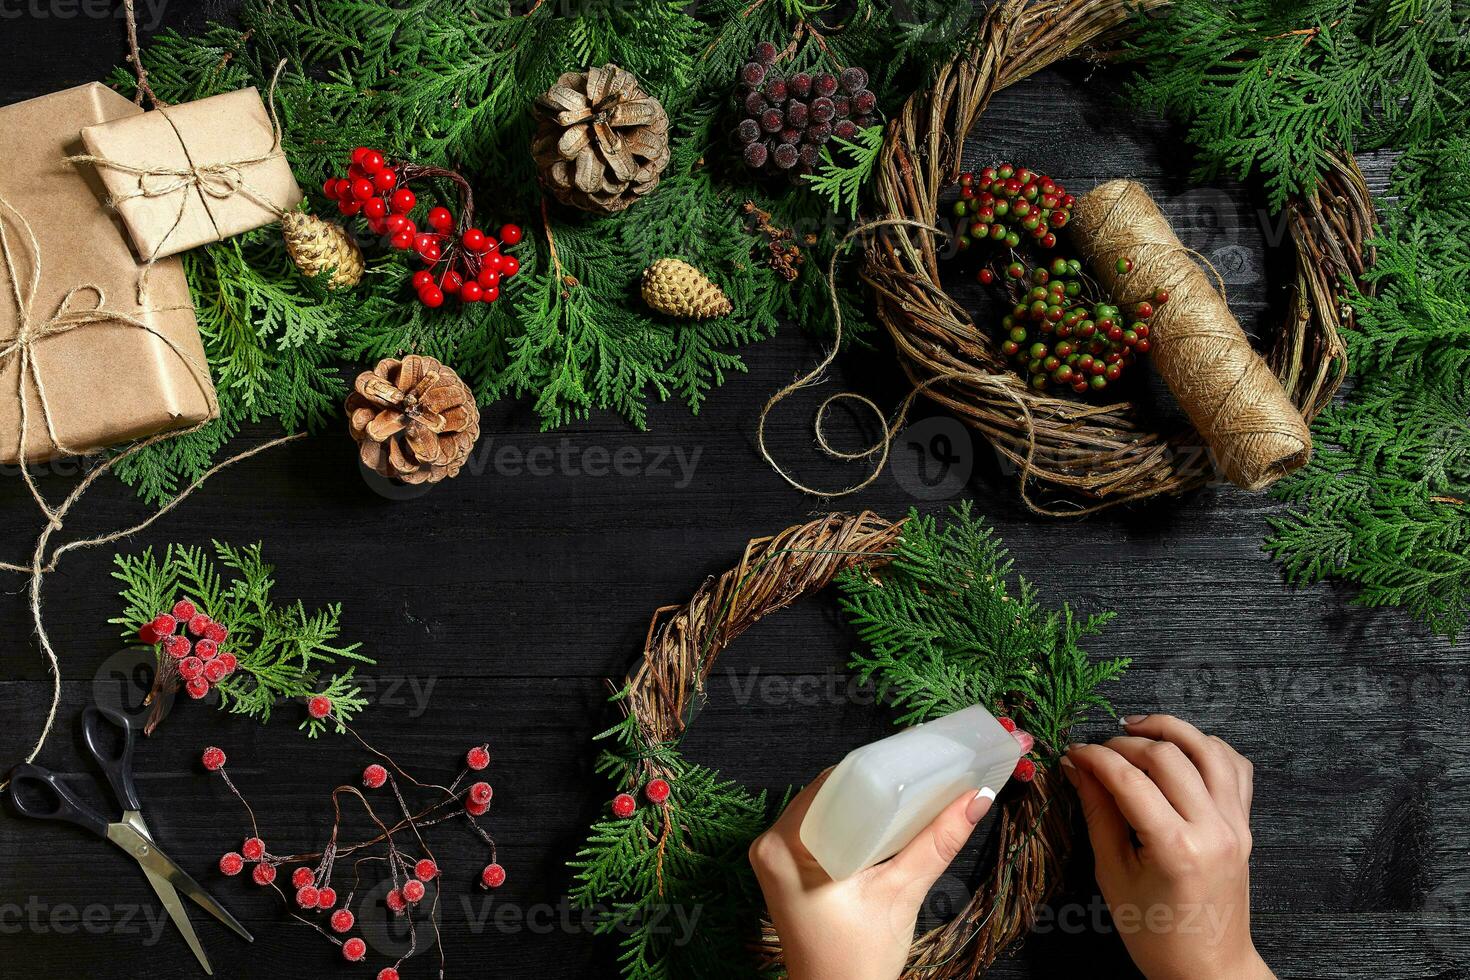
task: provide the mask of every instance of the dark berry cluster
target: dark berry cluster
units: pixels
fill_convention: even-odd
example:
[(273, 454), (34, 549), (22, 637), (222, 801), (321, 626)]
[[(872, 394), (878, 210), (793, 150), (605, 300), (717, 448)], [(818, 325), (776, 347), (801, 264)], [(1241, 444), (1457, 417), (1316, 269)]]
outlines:
[(834, 137), (851, 140), (860, 129), (873, 125), (876, 108), (876, 95), (867, 89), (868, 73), (860, 67), (849, 67), (839, 74), (798, 72), (783, 77), (772, 70), (778, 50), (771, 42), (761, 42), (755, 47), (750, 60), (740, 68), (738, 98), (743, 115), (734, 131), (746, 164), (753, 169), (782, 173), (795, 177), (815, 171), (822, 147)]
[(960, 176), (960, 198), (954, 205), (955, 216), (961, 220), (956, 243), (963, 251), (980, 242), (993, 241), (1014, 249), (1027, 239), (1046, 249), (1054, 248), (1057, 241), (1055, 232), (1068, 224), (1075, 198), (1049, 177), (1010, 163), (986, 168), (978, 175), (967, 172)]
[(183, 598), (175, 604), (170, 612), (159, 614), (139, 629), (139, 640), (148, 645), (160, 645), (184, 683), (184, 689), (191, 698), (202, 699), (212, 687), (237, 670), (238, 662), (235, 654), (220, 649), (230, 633), (228, 629), (197, 610), (193, 602)]
[(459, 177), (449, 171), (407, 163), (391, 165), (380, 151), (365, 146), (354, 149), (346, 177), (327, 178), (322, 187), (325, 196), (338, 202), (339, 210), (346, 216), (361, 214), (375, 234), (386, 237), (394, 248), (414, 251), (426, 266), (411, 279), (420, 302), (433, 309), (442, 305), (447, 295), (455, 295), (464, 303), (497, 301), (501, 279), (515, 275), (519, 268), (518, 258), (501, 252), (502, 245), (514, 246), (522, 240), (522, 230), (514, 224), (501, 225), (498, 239), (471, 225), (472, 216), (467, 208), (458, 223), (450, 209), (441, 206), (430, 209), (425, 217), (426, 229), (421, 230), (410, 215), (419, 202), (415, 193), (404, 184), (419, 177)]
[[(1165, 290), (1158, 290), (1150, 301), (1136, 303), (1126, 312), (1098, 294), (1083, 272), (1080, 260), (1057, 257), (1047, 266), (1029, 266), (1021, 260), (1012, 261), (999, 275), (992, 267), (981, 268), (977, 279), (986, 285), (1005, 278), (1014, 306), (1002, 322), (1002, 351), (1039, 391), (1053, 385), (1069, 387), (1076, 393), (1102, 390), (1121, 378), (1127, 368), (1150, 349), (1148, 320), (1169, 297)], [(1132, 272), (1132, 261), (1123, 258), (1117, 265), (1120, 277)]]

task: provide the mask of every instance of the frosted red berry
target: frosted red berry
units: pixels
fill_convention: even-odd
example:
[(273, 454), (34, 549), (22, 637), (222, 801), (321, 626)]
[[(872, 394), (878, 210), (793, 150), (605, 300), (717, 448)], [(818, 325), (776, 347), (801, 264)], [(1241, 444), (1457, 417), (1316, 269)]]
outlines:
[(396, 914), (401, 914), (406, 910), (407, 902), (402, 891), (398, 888), (394, 888), (388, 892), (385, 898), (385, 904), (388, 909)]
[(612, 813), (619, 818), (628, 818), (636, 811), (637, 805), (636, 799), (629, 793), (620, 793), (614, 799), (611, 805)]
[(366, 955), (366, 942), (360, 938), (354, 937), (344, 942), (342, 951), (345, 958), (350, 961), (355, 962), (361, 961)]
[(497, 888), (504, 884), (507, 876), (504, 867), (497, 863), (491, 863), (484, 868), (481, 875), (481, 885), (486, 888)]
[(273, 883), (276, 877), (276, 867), (266, 864), (257, 864), (252, 872), (252, 878), (256, 885), (267, 886)]
[(337, 898), (337, 894), (333, 888), (329, 887), (324, 887), (318, 890), (318, 895), (317, 908), (324, 910), (330, 909), (336, 904)]
[(202, 677), (210, 684), (216, 684), (225, 678), (230, 671), (221, 659), (216, 658), (204, 663)]
[(236, 852), (226, 852), (219, 860), (219, 868), (222, 873), (228, 876), (234, 876), (239, 874), (243, 870), (244, 860), (242, 856)]
[(223, 668), (226, 675), (233, 672), (238, 666), (238, 660), (234, 653), (228, 652), (221, 652), (216, 659), (216, 660)]
[(207, 639), (216, 644), (222, 644), (227, 638), (229, 634), (229, 630), (223, 625), (212, 620), (205, 626), (203, 635)]
[(140, 641), (146, 645), (152, 646), (158, 643), (164, 638), (164, 634), (158, 632), (151, 621), (142, 625), (139, 629), (137, 634)]
[(218, 654), (218, 643), (207, 638), (202, 638), (195, 643), (193, 649), (194, 654), (201, 660), (211, 660)]
[(1008, 732), (1014, 732), (1018, 729), (1016, 723), (1009, 717), (1002, 716), (997, 719), (1002, 728), (1003, 728)]
[(400, 974), (394, 967), (384, 967), (377, 975), (376, 980), (400, 980)]
[(257, 837), (246, 838), (241, 847), (241, 852), (246, 859), (254, 861), (260, 860), (265, 851), (265, 844), (263, 840)]
[(1020, 782), (1029, 782), (1033, 780), (1036, 772), (1036, 768), (1035, 763), (1031, 760), (1023, 757), (1017, 764), (1013, 773), (1013, 778)]
[(205, 635), (205, 631), (212, 620), (207, 616), (201, 613), (197, 613), (188, 620), (187, 627), (189, 633), (197, 637), (201, 637)]
[(370, 764), (363, 770), (362, 783), (366, 788), (375, 789), (382, 787), (387, 782), (388, 774), (383, 765), (375, 764)]
[(186, 599), (180, 599), (172, 608), (172, 616), (177, 620), (189, 621), (197, 612), (195, 605), (190, 601)]
[(466, 764), (471, 770), (480, 771), (485, 769), (491, 761), (487, 746), (476, 746), (468, 751), (466, 757)]
[(310, 868), (303, 866), (294, 870), (292, 876), (292, 886), (299, 889), (313, 882), (314, 875)]
[(671, 786), (667, 781), (661, 778), (656, 778), (648, 782), (644, 790), (645, 795), (650, 802), (658, 805), (667, 801), (671, 793)]
[(204, 698), (209, 692), (209, 683), (204, 677), (195, 677), (185, 683), (185, 690), (188, 696), (192, 699), (199, 700)]
[(308, 710), (311, 717), (318, 720), (326, 718), (331, 712), (331, 703), (330, 699), (322, 695), (318, 695), (311, 698), (308, 703)]
[(334, 932), (343, 933), (351, 929), (355, 923), (355, 917), (350, 910), (343, 908), (334, 911), (329, 920), (330, 926)]
[(199, 657), (190, 655), (178, 661), (177, 668), (179, 674), (186, 682), (202, 676), (204, 669), (204, 663)]
[(437, 876), (438, 870), (435, 862), (430, 859), (425, 858), (420, 860), (415, 864), (414, 873), (419, 880), (427, 882), (433, 879)]
[(312, 885), (308, 884), (298, 888), (296, 894), (295, 899), (298, 906), (303, 909), (316, 909), (319, 898), (319, 890)]
[(186, 637), (176, 634), (167, 636), (163, 641), (163, 646), (166, 653), (176, 659), (182, 659), (191, 653), (192, 645)]
[(226, 756), (222, 749), (215, 746), (208, 746), (203, 750), (201, 761), (205, 769), (209, 771), (217, 771), (226, 764)]
[(470, 787), (468, 798), (472, 802), (481, 806), (489, 804), (493, 796), (493, 790), (489, 783), (483, 782), (477, 782)]
[(405, 900), (411, 904), (419, 902), (424, 898), (426, 890), (423, 882), (416, 879), (410, 879), (403, 884), (402, 889), (402, 893)]
[(466, 798), (465, 803), (465, 810), (472, 816), (478, 817), (486, 814), (489, 808), (489, 804), (479, 804), (470, 799)]

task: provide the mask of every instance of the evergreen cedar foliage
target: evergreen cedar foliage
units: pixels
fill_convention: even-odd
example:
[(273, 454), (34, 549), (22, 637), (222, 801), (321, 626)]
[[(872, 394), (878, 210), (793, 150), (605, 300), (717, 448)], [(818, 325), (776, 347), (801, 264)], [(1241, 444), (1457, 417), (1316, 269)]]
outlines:
[(353, 677), (356, 663), (373, 664), (373, 660), (358, 652), (359, 643), (343, 644), (338, 640), (341, 608), (335, 604), (309, 613), (301, 602), (277, 605), (272, 599), (274, 568), (263, 560), (260, 544), (238, 547), (215, 541), (212, 546), (218, 567), (205, 548), (170, 544), (159, 558), (150, 547), (137, 555), (116, 555), (113, 577), (122, 583), (123, 614), (108, 621), (121, 626), (123, 639), (136, 642), (140, 626), (187, 598), (201, 611), (230, 630), (225, 648), (237, 654), (238, 670), (215, 685), (222, 708), (266, 722), (277, 705), (301, 702), (314, 695), (326, 695), (332, 702), (332, 715), (325, 719), (306, 718), (299, 726), (314, 738), (329, 726), (344, 732), (342, 725), (368, 705)]
[(1367, 295), (1356, 292), (1357, 330), (1345, 333), (1353, 374), (1346, 395), (1315, 423), (1317, 450), (1311, 465), (1282, 483), (1276, 493), (1293, 505), (1287, 516), (1275, 520), (1267, 545), (1295, 582), (1342, 578), (1357, 584), (1362, 604), (1403, 606), (1437, 632), (1454, 638), (1470, 617), (1470, 136), (1470, 44), (1466, 8), (1452, 0), (1310, 0), (1289, 4), (1258, 0), (1229, 3), (1184, 0), (1136, 41), (1143, 68), (1137, 94), (1188, 119), (1205, 179), (1219, 172), (1263, 178), (1274, 206), (1290, 193), (1312, 193), (1327, 148), (1336, 143), (1356, 151), (1401, 150), (1381, 209), (1383, 222)]
[[(783, 318), (827, 330), (831, 315), (822, 277), (839, 225), (823, 195), (750, 175), (731, 143), (737, 73), (759, 39), (793, 39), (783, 72), (866, 65), (881, 107), (895, 107), (956, 49), (976, 14), (970, 0), (856, 1), (831, 12), (799, 0), (662, 0), (519, 2), (500, 0), (307, 0), (297, 3), (245, 0), (236, 27), (214, 26), (197, 36), (159, 35), (143, 54), (153, 87), (168, 103), (192, 100), (254, 84), (263, 91), (278, 60), (289, 62), (278, 91), (287, 154), (314, 212), (337, 217), (319, 189), (359, 144), (380, 147), (391, 156), (458, 169), (476, 188), (476, 223), (491, 234), (507, 220), (524, 226), (520, 271), (497, 302), (428, 310), (414, 301), (406, 279), (418, 266), (403, 253), (368, 242), (369, 269), (360, 287), (334, 294), (297, 274), (272, 226), (183, 256), (222, 407), (222, 421), (185, 439), (170, 440), (120, 466), (121, 474), (151, 501), (167, 497), (202, 469), (245, 420), (274, 419), (289, 431), (334, 420), (346, 393), (343, 370), (410, 350), (436, 357), (457, 369), (481, 401), (529, 395), (547, 428), (608, 409), (644, 427), (649, 399), (680, 399), (696, 412), (709, 391), (746, 366), (740, 348), (771, 335)], [(551, 264), (530, 142), (532, 101), (566, 71), (609, 62), (625, 67), (664, 105), (672, 123), (672, 159), (659, 190), (623, 214), (605, 218), (549, 207), (559, 269)], [(709, 275), (735, 303), (732, 316), (699, 324), (671, 321), (648, 310), (636, 299), (639, 275), (655, 258), (683, 257)], [(798, 281), (789, 285), (764, 263), (762, 237), (745, 232), (738, 207), (749, 198), (773, 213), (776, 224), (821, 236)], [(847, 321), (863, 329), (855, 292), (844, 292)], [(448, 186), (420, 201), (458, 207)], [(114, 82), (131, 95), (131, 75), (119, 69)]]
[[(1093, 710), (1112, 712), (1099, 687), (1123, 674), (1126, 659), (1091, 660), (1080, 644), (1100, 631), (1112, 614), (1079, 618), (1065, 605), (1055, 610), (1042, 607), (1031, 584), (1016, 576), (1006, 550), (967, 504), (952, 511), (947, 522), (911, 514), (891, 562), (882, 569), (849, 571), (838, 583), (841, 604), (865, 649), (854, 654), (850, 666), (876, 685), (881, 700), (899, 710), (899, 724), (915, 724), (979, 703), (1011, 716), (1037, 739), (1038, 754), (1050, 761), (1066, 742), (1066, 731)], [(597, 766), (620, 791), (642, 785), (649, 764), (670, 775), (673, 792), (665, 808), (642, 801), (632, 817), (599, 819), (572, 866), (578, 876), (572, 898), (584, 908), (613, 911), (599, 919), (598, 931), (621, 935), (623, 975), (631, 980), (695, 977), (746, 977), (753, 973), (747, 943), (756, 928), (760, 899), (745, 851), (784, 805), (684, 758), (676, 744), (647, 745), (631, 716), (598, 737), (611, 742)], [(671, 910), (700, 916), (688, 943)]]

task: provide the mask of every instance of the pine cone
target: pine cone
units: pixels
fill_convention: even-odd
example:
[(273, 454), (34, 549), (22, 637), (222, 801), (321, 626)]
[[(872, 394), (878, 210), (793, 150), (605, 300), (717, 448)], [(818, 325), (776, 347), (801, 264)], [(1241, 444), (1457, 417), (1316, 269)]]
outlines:
[(358, 245), (342, 226), (303, 212), (293, 211), (282, 216), (281, 225), (288, 253), (305, 276), (314, 277), (330, 269), (334, 272), (326, 284), (329, 289), (351, 288), (359, 283), (364, 270), (364, 258)]
[(410, 355), (400, 360), (391, 357), (380, 361), (373, 371), (360, 373), (346, 403), (350, 432), (360, 447), (361, 462), (381, 475), (410, 484), (432, 483), (457, 475), (479, 436), (479, 414), (472, 394), (453, 369), (428, 356)]
[(722, 290), (698, 269), (682, 260), (666, 258), (655, 261), (642, 275), (642, 295), (646, 303), (657, 311), (676, 318), (699, 320), (722, 316), (732, 312), (732, 304)]
[(640, 197), (654, 190), (669, 159), (667, 115), (658, 101), (645, 93), (632, 75), (612, 64), (564, 74), (535, 104), (538, 126), (532, 148), (543, 182), (560, 202), (591, 212), (616, 213), (626, 209)]

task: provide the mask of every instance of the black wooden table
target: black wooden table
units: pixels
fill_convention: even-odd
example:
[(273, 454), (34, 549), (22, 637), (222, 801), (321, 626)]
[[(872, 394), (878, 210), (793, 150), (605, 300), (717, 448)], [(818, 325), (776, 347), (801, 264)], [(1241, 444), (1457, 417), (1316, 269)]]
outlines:
[[(412, 769), (443, 774), (470, 743), (494, 746), (494, 830), (511, 877), (492, 903), (471, 887), (450, 895), (443, 919), (451, 976), (611, 977), (613, 946), (567, 909), (568, 861), (610, 791), (592, 772), (591, 736), (609, 721), (603, 678), (621, 675), (640, 647), (650, 613), (730, 564), (747, 541), (819, 513), (821, 504), (790, 489), (758, 458), (752, 434), (762, 400), (820, 355), (815, 341), (792, 326), (746, 353), (751, 370), (715, 393), (697, 418), (677, 404), (655, 408), (647, 433), (607, 416), (545, 434), (527, 404), (498, 403), (485, 410), (482, 443), (512, 448), (489, 465), (409, 502), (386, 501), (363, 485), (349, 438), (335, 429), (257, 458), (222, 476), (125, 549), (153, 544), (263, 541), (284, 597), (343, 604), (345, 631), (379, 661), (364, 673), (374, 702), (358, 728)], [(1399, 613), (1361, 609), (1337, 588), (1289, 589), (1260, 547), (1272, 502), (1225, 488), (1073, 524), (1031, 518), (991, 452), (950, 419), (920, 413), (880, 481), (838, 505), (896, 516), (973, 497), (1047, 597), (1120, 613), (1094, 651), (1136, 659), (1112, 695), (1121, 711), (1173, 710), (1230, 741), (1256, 762), (1254, 894), (1257, 942), (1284, 977), (1470, 977), (1470, 881), (1467, 646), (1433, 639)], [(330, 821), (325, 795), (367, 761), (342, 739), (303, 739), (290, 706), (267, 727), (187, 703), (140, 750), (138, 765), (159, 841), (231, 906), (258, 936), (248, 950), (199, 914), (193, 917), (223, 976), (271, 978), (337, 974), (336, 949), (283, 916), (272, 895), (212, 870), (245, 829), (233, 800), (196, 766), (201, 745), (222, 745), (278, 850), (319, 844)], [(1283, 274), (1248, 189), (1192, 189), (1180, 131), (1121, 111), (1114, 76), (1075, 69), (1048, 73), (1001, 95), (971, 150), (977, 162), (1013, 154), (1082, 190), (1104, 177), (1135, 175), (1161, 196), (1187, 241), (1225, 270), (1241, 319), (1260, 328), (1283, 299)], [(752, 785), (781, 790), (888, 730), (889, 715), (843, 669), (854, 642), (829, 598), (780, 614), (743, 638), (718, 671), (688, 754)], [(0, 976), (194, 978), (197, 968), (138, 873), (92, 837), (0, 816)], [(70, 719), (96, 693), (114, 699), (126, 683), (114, 670), (119, 643), (106, 620), (119, 612), (106, 549), (70, 557), (47, 587), (48, 624), (64, 665), (63, 725), (42, 756), (53, 767), (84, 769)], [(121, 20), (86, 15), (109, 4), (0, 2), (0, 100), (6, 103), (103, 77), (123, 55)], [(996, 976), (1131, 975), (1084, 864), (1037, 934), (995, 969)], [(40, 724), (50, 692), (17, 581), (0, 604), (3, 766), (18, 759)], [(892, 405), (905, 391), (889, 350), (845, 355), (829, 389), (855, 386)], [(806, 422), (813, 401), (776, 424), (775, 450), (809, 478), (837, 486), (852, 474), (816, 459)], [(36, 519), (12, 472), (0, 484), (5, 558), (28, 554)], [(116, 482), (98, 488), (73, 532), (114, 528), (146, 511)], [(450, 879), (468, 883), (484, 859), (461, 835), (443, 834), (438, 849)], [(163, 25), (196, 30), (230, 3), (162, 5)], [(970, 879), (958, 871), (935, 890), (928, 912), (939, 916), (965, 898)], [(930, 483), (944, 445), (957, 481)], [(1039, 107), (1061, 116), (1045, 128), (1024, 125)], [(536, 449), (549, 466), (511, 464)], [(433, 964), (420, 959), (404, 975), (430, 976)], [(626, 464), (595, 476), (606, 453)], [(241, 435), (240, 446), (272, 434), (264, 428)]]

